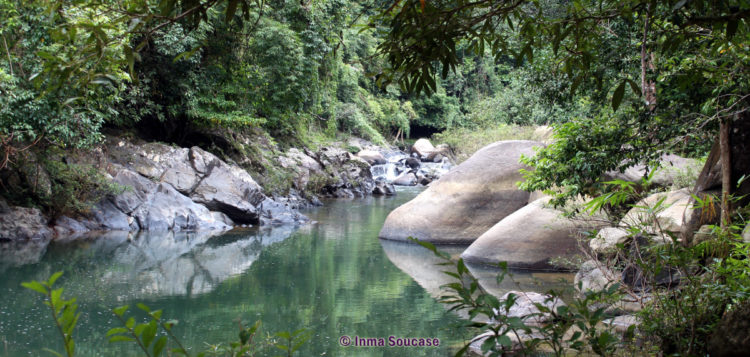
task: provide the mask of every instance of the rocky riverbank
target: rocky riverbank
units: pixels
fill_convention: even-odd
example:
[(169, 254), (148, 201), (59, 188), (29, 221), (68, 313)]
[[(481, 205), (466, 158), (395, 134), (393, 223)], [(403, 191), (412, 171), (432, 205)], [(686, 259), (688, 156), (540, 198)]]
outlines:
[[(423, 158), (418, 153), (403, 152), (394, 147), (385, 148), (355, 137), (344, 143), (333, 143), (315, 150), (291, 148), (284, 152), (269, 150), (252, 158), (235, 154), (221, 158), (197, 146), (183, 147), (110, 136), (96, 149), (83, 152), (67, 151), (55, 158), (43, 158), (27, 152), (25, 162), (14, 170), (6, 169), (3, 173), (3, 182), (32, 188), (43, 195), (52, 196), (54, 177), (41, 163), (45, 159), (93, 169), (116, 188), (80, 215), (52, 215), (38, 208), (12, 206), (0, 197), (0, 241), (50, 240), (59, 237), (77, 236), (100, 231), (224, 231), (237, 226), (270, 226), (306, 224), (309, 220), (297, 209), (321, 204), (321, 197), (350, 198), (372, 195), (395, 195), (394, 185), (427, 185), (452, 166), (448, 157), (426, 152)], [(288, 189), (283, 195), (264, 188), (250, 173), (261, 159), (267, 167), (274, 163), (273, 173), (281, 172)], [(261, 182), (268, 182), (268, 178), (256, 172)]]
[[(528, 273), (556, 271), (567, 271), (582, 295), (590, 290), (598, 291), (612, 283), (619, 283), (629, 292), (624, 298), (604, 307), (608, 318), (601, 323), (622, 334), (637, 321), (633, 313), (639, 310), (650, 297), (647, 291), (639, 286), (642, 272), (635, 265), (616, 271), (610, 268), (614, 259), (621, 256), (612, 253), (619, 247), (625, 247), (626, 251), (650, 245), (673, 244), (668, 235), (675, 236), (683, 229), (684, 217), (691, 217), (690, 190), (675, 188), (688, 172), (698, 173), (701, 163), (669, 154), (662, 157), (662, 169), (652, 176), (652, 184), (662, 191), (646, 197), (619, 220), (613, 221), (604, 216), (564, 216), (563, 211), (572, 212), (589, 198), (581, 197), (569, 207), (554, 208), (548, 204), (549, 198), (542, 194), (523, 192), (517, 188), (517, 182), (523, 179), (519, 171), (526, 168), (517, 160), (523, 155), (533, 155), (535, 148), (544, 147), (545, 143), (532, 141), (502, 141), (484, 147), (452, 170), (414, 199), (391, 212), (379, 235), (385, 247), (400, 244), (412, 237), (436, 244), (468, 244), (467, 248), (452, 248), (453, 255), (460, 255), (471, 273), (505, 262), (509, 268)], [(552, 310), (551, 298), (527, 284), (528, 291), (512, 291), (520, 297), (511, 308), (521, 319), (526, 316), (543, 317), (536, 306), (543, 302)], [(512, 280), (505, 286), (493, 286), (498, 271), (494, 270), (492, 279), (477, 277), (479, 285), (502, 300), (507, 293), (518, 288)], [(637, 186), (648, 170), (642, 166), (636, 166), (623, 173), (607, 173), (606, 178), (631, 182)], [(427, 275), (424, 270), (441, 270), (418, 262), (403, 263), (399, 257), (402, 270), (422, 276)], [(679, 277), (666, 272), (660, 281), (666, 286), (679, 284)], [(482, 356), (480, 346), (487, 335), (476, 337), (472, 347)], [(661, 232), (632, 229), (639, 226), (661, 227)], [(590, 259), (578, 268), (568, 264), (586, 258)], [(589, 232), (599, 232), (592, 240)], [(422, 270), (414, 270), (411, 266), (420, 266)], [(440, 281), (446, 285), (452, 281)]]

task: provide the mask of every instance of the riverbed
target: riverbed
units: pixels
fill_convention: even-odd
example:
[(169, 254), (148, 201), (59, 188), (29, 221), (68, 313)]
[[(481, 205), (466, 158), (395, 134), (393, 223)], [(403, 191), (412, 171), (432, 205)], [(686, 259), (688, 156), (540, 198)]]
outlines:
[[(241, 229), (218, 235), (195, 233), (144, 234), (110, 233), (91, 238), (56, 242), (36, 252), (26, 252), (25, 261), (9, 261), (6, 248), (5, 262), (0, 268), (3, 278), (0, 284), (0, 354), (7, 356), (43, 355), (45, 347), (63, 351), (49, 314), (39, 295), (19, 286), (23, 281), (44, 279), (56, 271), (65, 271), (58, 285), (64, 288), (66, 297), (77, 296), (81, 318), (75, 335), (78, 356), (111, 356), (140, 355), (133, 344), (106, 342), (106, 331), (118, 325), (110, 309), (128, 304), (135, 313), (135, 304), (141, 302), (155, 309), (163, 309), (165, 318), (178, 320), (175, 332), (192, 351), (205, 350), (208, 346), (236, 341), (239, 321), (246, 325), (262, 320), (262, 336), (285, 330), (309, 329), (313, 335), (300, 351), (302, 356), (447, 356), (463, 345), (470, 336), (456, 328), (461, 320), (436, 300), (439, 285), (446, 281), (438, 266), (432, 269), (432, 255), (420, 247), (379, 240), (377, 236), (387, 214), (419, 193), (419, 188), (401, 188), (397, 196), (327, 201), (324, 206), (304, 211), (315, 223), (296, 228), (289, 227)], [(347, 347), (340, 344), (341, 336), (364, 338), (405, 338), (419, 337), (439, 339), (439, 347)], [(263, 355), (276, 353), (269, 349)]]

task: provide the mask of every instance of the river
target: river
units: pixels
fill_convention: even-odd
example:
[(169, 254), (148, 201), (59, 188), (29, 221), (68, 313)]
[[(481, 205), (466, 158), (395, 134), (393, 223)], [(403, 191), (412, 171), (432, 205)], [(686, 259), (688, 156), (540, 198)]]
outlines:
[[(61, 344), (47, 309), (38, 294), (19, 286), (23, 281), (44, 279), (56, 271), (65, 271), (58, 285), (64, 288), (66, 297), (77, 296), (81, 318), (75, 334), (78, 356), (115, 356), (140, 355), (131, 343), (106, 343), (106, 330), (118, 325), (110, 309), (121, 305), (143, 303), (154, 309), (164, 309), (164, 318), (179, 320), (175, 332), (192, 351), (204, 349), (209, 345), (236, 341), (238, 321), (249, 324), (261, 319), (263, 335), (279, 331), (308, 328), (313, 335), (301, 350), (301, 356), (449, 356), (470, 337), (455, 327), (461, 320), (436, 301), (438, 286), (446, 281), (429, 252), (417, 246), (378, 240), (377, 236), (388, 212), (418, 195), (418, 188), (403, 188), (396, 197), (371, 197), (363, 199), (326, 201), (324, 206), (303, 212), (317, 223), (298, 228), (245, 229), (214, 236), (206, 234), (140, 234), (110, 233), (91, 239), (56, 242), (47, 247), (15, 255), (6, 247), (2, 257), (0, 289), (0, 354), (7, 356), (43, 355), (45, 346), (62, 352)], [(341, 336), (374, 338), (405, 337), (439, 338), (440, 346), (427, 348), (367, 347), (343, 347), (339, 342)], [(266, 350), (262, 355), (273, 354), (278, 351)]]

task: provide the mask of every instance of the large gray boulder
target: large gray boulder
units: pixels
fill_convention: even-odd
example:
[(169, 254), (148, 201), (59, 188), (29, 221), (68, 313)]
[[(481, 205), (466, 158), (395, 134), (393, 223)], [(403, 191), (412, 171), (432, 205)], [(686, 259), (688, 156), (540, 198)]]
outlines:
[(436, 151), (436, 149), (428, 139), (422, 138), (419, 139), (412, 145), (411, 150), (412, 153), (416, 153), (419, 157), (423, 157), (425, 158), (432, 153)]
[(387, 161), (386, 159), (380, 152), (372, 150), (360, 150), (356, 156), (364, 160), (371, 165), (381, 165), (386, 163)]
[[(691, 193), (689, 189), (683, 189), (675, 191), (657, 193), (647, 197), (636, 204), (621, 220), (620, 225), (624, 227), (645, 227), (653, 233), (662, 234), (668, 232), (679, 234), (683, 225), (684, 217), (688, 217), (692, 214)], [(660, 228), (661, 232), (657, 232)]]
[(223, 212), (237, 223), (258, 223), (259, 219), (258, 205), (266, 198), (261, 188), (246, 171), (238, 167), (220, 163), (212, 168), (208, 174), (201, 180), (191, 195), (192, 200), (205, 206), (211, 210)]
[(487, 264), (496, 264), (500, 262), (507, 262), (509, 267), (520, 269), (543, 270), (558, 270), (548, 262), (553, 258), (571, 256), (578, 252), (578, 245), (576, 235), (576, 225), (572, 221), (561, 216), (561, 212), (546, 206), (550, 198), (543, 198), (535, 201), (509, 215), (500, 221), (474, 241), (462, 255), (465, 261), (474, 263)]
[(54, 232), (47, 226), (47, 220), (42, 214), (40, 210), (35, 208), (13, 207), (7, 207), (4, 201), (0, 198), (4, 207), (0, 213), (0, 241), (50, 240), (54, 236)]
[(598, 292), (612, 285), (612, 284), (620, 282), (621, 274), (612, 271), (602, 263), (592, 260), (590, 260), (583, 263), (575, 277), (574, 286), (578, 289), (580, 283), (580, 291), (582, 292), (591, 291)]
[(157, 184), (153, 181), (133, 171), (124, 168), (118, 165), (114, 170), (113, 181), (127, 188), (120, 194), (112, 198), (113, 204), (125, 214), (130, 214), (141, 205), (148, 200), (149, 196), (156, 188)]
[(187, 197), (181, 194), (172, 186), (162, 182), (157, 187), (149, 201), (137, 209), (133, 214), (142, 230), (165, 231), (169, 230), (178, 231), (215, 230), (230, 229), (222, 220), (218, 219), (205, 207), (194, 202)]
[(287, 224), (299, 224), (309, 222), (308, 218), (297, 211), (290, 208), (288, 204), (275, 201), (267, 197), (260, 205), (260, 218), (261, 224), (275, 226)]
[(683, 187), (692, 186), (702, 168), (701, 163), (695, 159), (686, 158), (672, 154), (663, 154), (659, 160), (659, 168), (649, 167), (642, 164), (637, 164), (628, 168), (623, 172), (615, 171), (611, 171), (604, 174), (604, 180), (608, 181), (617, 179), (630, 182), (639, 183), (646, 174), (656, 169), (651, 181), (653, 184), (664, 187), (675, 185)]
[(390, 213), (379, 235), (380, 239), (405, 240), (409, 237), (436, 243), (471, 243), (500, 220), (527, 204), (530, 194), (517, 188), (517, 183), (523, 179), (519, 171), (526, 167), (518, 162), (521, 155), (534, 155), (534, 147), (544, 146), (540, 143), (531, 141), (502, 141), (484, 147), (467, 160), (431, 184), (428, 189), (411, 201), (399, 207)]

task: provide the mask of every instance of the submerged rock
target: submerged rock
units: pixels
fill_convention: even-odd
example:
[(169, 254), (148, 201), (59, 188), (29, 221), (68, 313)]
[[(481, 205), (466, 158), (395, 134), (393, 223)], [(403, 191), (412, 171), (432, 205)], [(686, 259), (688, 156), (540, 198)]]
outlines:
[(541, 147), (541, 143), (530, 141), (502, 141), (487, 146), (431, 184), (428, 189), (411, 201), (397, 208), (389, 214), (379, 235), (383, 239), (404, 240), (410, 237), (437, 243), (469, 243), (473, 241), (502, 219), (527, 204), (530, 194), (517, 188), (516, 182), (523, 180), (519, 170), (525, 167), (519, 161), (521, 155), (534, 155), (534, 147)]

